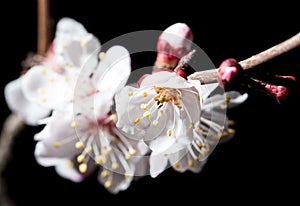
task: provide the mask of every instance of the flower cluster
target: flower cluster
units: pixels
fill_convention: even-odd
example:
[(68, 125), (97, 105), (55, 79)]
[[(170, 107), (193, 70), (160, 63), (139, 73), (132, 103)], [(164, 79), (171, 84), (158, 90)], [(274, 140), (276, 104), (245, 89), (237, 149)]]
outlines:
[(80, 182), (94, 172), (98, 172), (98, 179), (110, 193), (117, 193), (128, 188), (135, 176), (150, 175), (154, 178), (170, 166), (180, 172), (190, 170), (198, 173), (202, 168), (211, 152), (223, 137), (232, 137), (235, 131), (229, 127), (231, 123), (226, 117), (226, 109), (238, 105), (246, 100), (247, 94), (242, 95), (236, 91), (224, 92), (212, 95), (219, 84), (201, 85), (199, 81), (189, 80), (178, 74), (174, 69), (182, 57), (190, 52), (193, 35), (187, 24), (179, 23), (172, 25), (163, 32), (158, 40), (157, 48), (158, 52), (155, 66), (160, 69), (141, 78), (137, 85), (125, 85), (131, 73), (131, 61), (129, 52), (124, 47), (119, 45), (113, 46), (105, 52), (101, 51), (101, 45), (98, 39), (87, 31), (81, 24), (70, 18), (63, 18), (57, 24), (55, 37), (46, 57), (39, 65), (32, 67), (18, 79), (8, 84), (5, 89), (6, 100), (11, 110), (20, 115), (30, 125), (45, 124), (44, 129), (33, 137), (37, 142), (35, 152), (35, 156), (38, 163), (44, 166), (54, 166), (59, 175), (76, 182)]

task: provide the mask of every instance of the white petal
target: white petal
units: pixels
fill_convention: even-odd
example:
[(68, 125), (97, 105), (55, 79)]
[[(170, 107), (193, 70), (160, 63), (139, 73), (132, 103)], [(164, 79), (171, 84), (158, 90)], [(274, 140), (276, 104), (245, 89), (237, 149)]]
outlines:
[(116, 108), (116, 112), (118, 116), (117, 127), (124, 131), (125, 132), (132, 135), (138, 133), (137, 128), (134, 124), (134, 118), (138, 118), (136, 117), (129, 118), (128, 108), (130, 105), (129, 103), (131, 99), (130, 96), (130, 95), (135, 93), (138, 90), (135, 88), (130, 86), (126, 86), (115, 96)]
[(78, 171), (76, 168), (68, 166), (67, 163), (67, 161), (69, 160), (64, 160), (61, 162), (65, 161), (66, 163), (64, 164), (65, 163), (58, 164), (55, 168), (56, 172), (62, 177), (70, 180), (74, 182), (80, 182), (84, 180), (84, 175), (79, 172)]
[(69, 63), (66, 65), (71, 65), (71, 70), (73, 68), (72, 67), (79, 68), (85, 67), (90, 68), (94, 70), (98, 61), (98, 53), (100, 50), (101, 46), (99, 41), (94, 35), (90, 34), (86, 34), (86, 35), (82, 37), (79, 41), (71, 41), (66, 48), (66, 49), (63, 50), (62, 55), (67, 63)]
[(27, 98), (31, 101), (35, 102), (47, 108), (51, 109), (56, 108), (65, 103), (69, 101), (68, 94), (73, 93), (69, 89), (64, 77), (53, 71), (42, 66), (35, 66), (28, 71), (24, 76), (22, 83), (22, 87), (24, 95)]
[(188, 88), (192, 86), (190, 83), (183, 78), (179, 76), (175, 73), (173, 72), (163, 71), (161, 72), (157, 72), (146, 77), (142, 82), (140, 86), (141, 88), (145, 88), (155, 86), (157, 86), (169, 88)]
[(105, 55), (104, 59), (99, 63), (99, 67), (97, 68), (95, 76), (93, 78), (97, 89), (101, 92), (105, 92), (109, 93), (113, 95), (121, 88), (125, 85), (127, 81), (131, 71), (131, 62), (130, 58), (129, 53), (124, 47), (120, 46), (114, 46), (109, 49)]
[(36, 143), (35, 154), (36, 158), (39, 163), (44, 166), (48, 166), (55, 165), (59, 163), (65, 159), (71, 159), (75, 156), (79, 154), (81, 151), (75, 148), (75, 143), (83, 137), (91, 136), (87, 134), (89, 130), (88, 131), (89, 126), (87, 121), (81, 117), (76, 118), (76, 125), (79, 127), (75, 129), (72, 127), (73, 117), (72, 113), (70, 114), (65, 114), (57, 115), (56, 119), (52, 119), (52, 120), (45, 128), (45, 132), (42, 131), (42, 133), (48, 136), (46, 137), (39, 136), (38, 138), (43, 140)]
[(150, 174), (152, 178), (154, 178), (158, 176), (160, 174), (167, 168), (168, 164), (168, 157), (163, 154), (159, 153), (152, 153), (150, 157)]
[[(110, 193), (115, 194), (116, 194), (121, 191), (125, 190), (129, 187), (133, 177), (133, 175), (131, 175), (126, 177), (124, 176), (126, 175), (117, 173), (110, 171), (109, 172), (111, 176), (111, 184), (110, 186), (106, 188)], [(98, 181), (104, 185), (108, 180), (108, 178), (105, 178), (101, 176), (101, 173), (99, 173), (98, 177)]]
[(49, 115), (51, 111), (33, 102), (31, 102), (26, 98), (24, 97), (23, 92), (21, 87), (22, 83), (23, 77), (21, 77), (7, 84), (5, 88), (4, 93), (7, 104), (10, 109), (11, 110), (19, 115), (24, 119), (27, 124), (32, 125), (37, 125), (39, 120)]
[(190, 122), (188, 123), (194, 123), (199, 120), (200, 115), (201, 113), (201, 109), (200, 105), (201, 101), (198, 99), (199, 97), (197, 92), (193, 89), (187, 89), (185, 90), (181, 90), (182, 98), (183, 99), (181, 99), (183, 103), (182, 104), (184, 110), (187, 114), (189, 116), (187, 116)]
[(175, 142), (175, 138), (170, 137), (166, 135), (162, 136), (161, 136), (151, 141), (149, 144), (150, 149), (155, 153), (161, 153), (165, 152), (173, 146), (174, 146)]
[(87, 171), (83, 173), (80, 172), (78, 168), (79, 165), (75, 159), (73, 159), (73, 161), (66, 159), (61, 161), (63, 162), (60, 164), (55, 165), (55, 169), (58, 174), (59, 175), (64, 178), (65, 178), (74, 182), (82, 182), (85, 178), (89, 176), (95, 171), (97, 167), (92, 160), (88, 161), (87, 167)]

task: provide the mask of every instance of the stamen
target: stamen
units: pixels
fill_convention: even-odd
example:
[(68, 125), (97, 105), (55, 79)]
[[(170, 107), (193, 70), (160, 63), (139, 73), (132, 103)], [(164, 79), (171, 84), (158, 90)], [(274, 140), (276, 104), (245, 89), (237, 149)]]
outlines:
[(111, 187), (112, 183), (112, 181), (108, 180), (104, 183), (104, 187), (107, 188)]
[(150, 114), (152, 114), (148, 111), (146, 111), (143, 115), (143, 117), (150, 117)]
[(110, 174), (107, 170), (103, 170), (101, 173), (101, 177), (104, 178), (108, 177), (109, 173)]
[(85, 47), (87, 45), (87, 41), (84, 40), (80, 42), (80, 46), (83, 47)]
[(71, 128), (76, 128), (77, 127), (77, 123), (74, 121), (72, 121), (70, 125)]
[(83, 163), (79, 165), (79, 170), (81, 173), (85, 173), (87, 170), (87, 164), (85, 163)]
[(98, 56), (100, 60), (103, 60), (105, 56), (105, 52), (100, 52)]
[(45, 89), (43, 88), (38, 88), (37, 91), (39, 94), (44, 94), (45, 93)]
[(229, 96), (225, 96), (224, 101), (227, 103), (231, 102), (230, 101), (230, 97)]
[(84, 148), (84, 144), (82, 142), (78, 141), (77, 143), (76, 141), (75, 148), (78, 149), (83, 149)]
[(147, 97), (148, 95), (146, 91), (145, 90), (142, 94), (143, 97)]
[(66, 166), (69, 168), (73, 168), (74, 164), (71, 160), (67, 160), (66, 162)]
[(146, 110), (148, 108), (148, 104), (141, 104), (140, 108), (141, 106), (141, 109)]
[(61, 146), (60, 142), (53, 142), (53, 147), (58, 148)]
[(77, 156), (77, 162), (79, 163), (81, 163), (85, 160), (85, 156), (82, 154), (81, 154)]
[(189, 167), (193, 167), (193, 160), (188, 160), (188, 163)]
[(140, 120), (140, 118), (138, 116), (135, 120), (134, 118), (134, 124), (137, 124)]
[(117, 122), (117, 118), (116, 114), (112, 114), (111, 116), (110, 114), (110, 120), (114, 122)]
[(155, 120), (151, 123), (155, 126), (157, 126), (159, 122), (156, 120)]
[(46, 68), (41, 68), (40, 73), (44, 75), (46, 74)]
[(128, 94), (128, 96), (133, 96), (133, 92), (129, 91)]
[(173, 167), (174, 165), (174, 168), (178, 169), (180, 166), (179, 162), (175, 162), (177, 163), (174, 163)]
[(172, 130), (170, 129), (168, 130), (167, 131), (167, 135), (170, 136), (172, 135)]

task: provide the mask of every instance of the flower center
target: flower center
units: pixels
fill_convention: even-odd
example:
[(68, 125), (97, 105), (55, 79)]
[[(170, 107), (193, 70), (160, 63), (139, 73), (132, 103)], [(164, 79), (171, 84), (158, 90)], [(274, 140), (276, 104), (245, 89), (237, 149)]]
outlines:
[(154, 98), (154, 102), (155, 100), (158, 106), (164, 105), (162, 104), (166, 102), (171, 102), (180, 109), (182, 107), (179, 101), (181, 98), (181, 96), (177, 89), (170, 88), (158, 87), (154, 87), (154, 89), (157, 94)]

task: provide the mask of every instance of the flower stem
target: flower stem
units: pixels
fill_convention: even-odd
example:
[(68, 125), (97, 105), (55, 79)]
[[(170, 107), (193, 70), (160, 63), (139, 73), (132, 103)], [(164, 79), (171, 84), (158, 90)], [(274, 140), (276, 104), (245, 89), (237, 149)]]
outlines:
[(38, 31), (37, 38), (37, 54), (44, 55), (46, 52), (47, 51), (50, 39), (49, 30), (49, 0), (38, 0), (37, 3), (37, 33)]
[[(239, 62), (243, 69), (247, 70), (267, 61), (276, 57), (291, 50), (292, 49), (297, 47), (300, 46), (300, 32), (298, 33), (292, 37), (264, 51), (252, 56), (251, 57)], [(188, 79), (197, 80), (199, 80), (202, 84), (213, 83), (217, 82), (218, 76), (218, 72), (217, 74), (218, 69), (210, 69), (212, 70), (208, 70), (196, 72), (188, 76)]]

